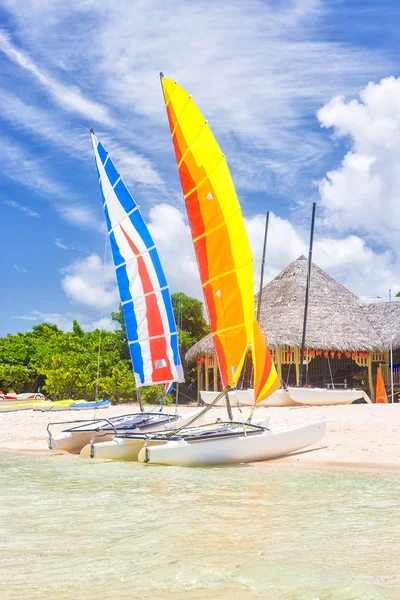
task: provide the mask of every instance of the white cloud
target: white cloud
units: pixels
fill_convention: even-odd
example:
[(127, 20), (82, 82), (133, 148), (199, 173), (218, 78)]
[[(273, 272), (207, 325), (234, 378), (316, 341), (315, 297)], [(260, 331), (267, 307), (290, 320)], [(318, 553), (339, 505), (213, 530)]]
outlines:
[(11, 200), (5, 200), (4, 203), (9, 206), (24, 213), (28, 216), (33, 217), (40, 217), (39, 213), (38, 213), (30, 207)]
[(196, 260), (189, 226), (182, 212), (175, 207), (167, 204), (161, 204), (151, 207), (147, 221), (148, 226), (159, 253), (160, 257), (171, 292), (181, 291), (202, 299), (202, 294)]
[(22, 273), (26, 273), (29, 271), (25, 268), (21, 267), (16, 264), (13, 264), (13, 269), (17, 271), (18, 272)]
[(6, 31), (0, 29), (0, 50), (11, 60), (29, 72), (54, 98), (60, 106), (67, 110), (75, 112), (80, 114), (88, 119), (108, 124), (112, 124), (112, 120), (107, 109), (103, 106), (84, 97), (79, 88), (73, 85), (68, 86), (59, 82), (37, 66), (28, 56), (16, 48), (12, 43), (9, 36)]
[(58, 238), (57, 238), (54, 243), (55, 245), (61, 249), (66, 250), (68, 250), (68, 246), (62, 243), (60, 239)]
[(32, 321), (36, 321), (37, 319), (37, 317), (35, 316), (29, 316), (24, 315), (20, 316), (13, 316), (12, 318), (21, 320)]
[(324, 217), (325, 223), (335, 230), (362, 233), (381, 245), (389, 244), (394, 252), (398, 255), (400, 208), (400, 78), (388, 77), (377, 83), (370, 83), (361, 91), (359, 100), (354, 99), (347, 102), (342, 96), (334, 98), (319, 111), (318, 117), (323, 127), (332, 128), (336, 138), (347, 138), (352, 147), (344, 157), (340, 167), (327, 173), (327, 177), (320, 182), (320, 195), (325, 212)]
[(117, 289), (114, 268), (110, 263), (103, 266), (103, 262), (97, 254), (93, 253), (86, 258), (76, 260), (69, 266), (63, 270), (62, 287), (67, 296), (73, 301), (93, 308), (115, 310), (118, 308), (119, 296)]
[[(330, 148), (323, 137), (310, 130), (309, 123), (316, 108), (337, 93), (352, 94), (370, 78), (390, 68), (390, 60), (376, 51), (331, 41), (323, 35), (331, 17), (329, 6), (319, 0), (290, 0), (284, 4), (254, 0), (251, 4), (218, 0), (211, 5), (204, 0), (191, 3), (180, 0), (168, 0), (161, 4), (155, 0), (123, 0), (113, 3), (88, 0), (72, 5), (57, 0), (46, 7), (40, 0), (25, 0), (19, 3), (4, 0), (4, 5), (12, 14), (17, 38), (23, 40), (31, 55), (50, 69), (61, 69), (100, 102), (107, 98), (118, 118), (120, 141), (125, 140), (141, 148), (132, 165), (144, 182), (155, 184), (149, 162), (141, 163), (147, 153), (172, 167), (170, 140), (157, 72), (163, 67), (167, 76), (175, 78), (191, 92), (216, 132), (232, 164), (237, 164), (238, 179), (244, 187), (253, 182), (263, 190), (268, 186), (271, 170), (286, 177), (280, 181), (280, 188), (304, 166), (316, 165)], [(44, 72), (37, 73), (38, 67), (18, 50), (5, 38), (5, 47), (10, 55), (41, 80)], [(256, 177), (250, 165), (257, 151), (268, 152), (268, 158), (259, 156)], [(66, 34), (72, 27), (74, 31), (74, 44)], [(326, 56), (336, 69), (326, 69)], [(234, 160), (242, 150), (244, 161)], [(93, 43), (94, 28), (97, 42)]]

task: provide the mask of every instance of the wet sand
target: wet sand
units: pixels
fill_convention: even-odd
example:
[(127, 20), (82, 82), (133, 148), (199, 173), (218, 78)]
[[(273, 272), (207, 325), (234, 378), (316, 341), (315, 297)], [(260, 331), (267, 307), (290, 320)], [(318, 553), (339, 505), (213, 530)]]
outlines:
[[(328, 420), (327, 433), (319, 444), (286, 457), (273, 460), (274, 464), (287, 464), (303, 466), (320, 466), (387, 469), (400, 469), (400, 404), (388, 405), (367, 405), (360, 404), (344, 406), (275, 408), (258, 408), (255, 413), (256, 419), (270, 415), (270, 428), (314, 421), (324, 417)], [(8, 413), (0, 413), (0, 452), (50, 452), (47, 448), (47, 424), (56, 421), (71, 421), (83, 419), (102, 418), (137, 412), (137, 407), (131, 404), (114, 406), (94, 412), (93, 410), (81, 411), (40, 412), (30, 410)], [(209, 412), (210, 420), (217, 417), (226, 418), (225, 408), (215, 408)], [(234, 416), (239, 420), (246, 419), (250, 409), (242, 408), (240, 413), (234, 408)], [(65, 424), (51, 427), (53, 434), (69, 426)], [(181, 413), (193, 410), (193, 406), (184, 406), (179, 408)], [(167, 407), (168, 412), (174, 412), (174, 407)]]

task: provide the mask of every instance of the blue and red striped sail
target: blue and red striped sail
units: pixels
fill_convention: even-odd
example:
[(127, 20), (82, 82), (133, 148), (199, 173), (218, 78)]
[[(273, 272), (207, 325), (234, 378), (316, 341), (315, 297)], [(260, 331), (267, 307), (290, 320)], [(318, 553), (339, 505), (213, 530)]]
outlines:
[(178, 349), (178, 336), (169, 289), (155, 245), (138, 207), (121, 178), (107, 152), (91, 130), (93, 145), (107, 227), (112, 251), (135, 377), (137, 387), (147, 385), (183, 381), (183, 372)]

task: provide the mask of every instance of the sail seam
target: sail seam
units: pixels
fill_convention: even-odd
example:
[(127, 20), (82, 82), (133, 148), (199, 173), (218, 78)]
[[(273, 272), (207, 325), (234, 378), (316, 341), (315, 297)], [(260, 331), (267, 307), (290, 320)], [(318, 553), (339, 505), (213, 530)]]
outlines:
[(213, 233), (229, 223), (233, 218), (237, 216), (237, 214), (241, 212), (240, 206), (238, 206), (237, 210), (228, 218), (216, 226), (206, 231), (202, 234), (193, 239), (193, 242), (196, 243), (203, 238), (212, 233)]
[(187, 199), (191, 194), (202, 186), (205, 181), (207, 181), (220, 164), (225, 157), (225, 156), (222, 152), (220, 160), (216, 163), (216, 164), (203, 179), (188, 192), (188, 193), (184, 194), (184, 198)]
[[(103, 204), (103, 208), (105, 208), (108, 201), (108, 197), (110, 196), (111, 192), (115, 190), (115, 188), (117, 185), (121, 180), (121, 176), (120, 175), (105, 197), (105, 200)], [(106, 173), (104, 172), (109, 182), (111, 182), (110, 181)], [(103, 175), (101, 175), (100, 179), (100, 183), (101, 182)]]
[(212, 336), (218, 335), (232, 330), (237, 329), (241, 327), (245, 327), (245, 328), (251, 323), (253, 323), (254, 319), (251, 321), (245, 322), (237, 324), (227, 328), (217, 330), (217, 331), (211, 333)]
[(140, 296), (135, 296), (135, 300), (131, 299), (128, 300), (121, 303), (122, 305), (123, 306), (127, 304), (136, 302), (136, 300), (147, 297), (162, 291), (170, 289), (169, 288), (168, 284), (167, 286), (164, 286), (157, 289), (155, 289)]
[(245, 263), (235, 268), (220, 274), (210, 279), (203, 283), (202, 282), (202, 287), (204, 287), (232, 273), (235, 273), (240, 270), (246, 267), (254, 261), (251, 259)]
[[(178, 164), (178, 168), (179, 170), (183, 162), (187, 155), (191, 150), (196, 141), (203, 131), (204, 129), (207, 125), (207, 121), (205, 121), (203, 125), (198, 132), (182, 156)], [(178, 126), (178, 121), (177, 124)]]
[(141, 338), (137, 340), (129, 341), (129, 345), (135, 344), (137, 343), (139, 344), (146, 341), (150, 340), (166, 338), (174, 336), (176, 336), (179, 334), (176, 332), (170, 332), (172, 333), (167, 333), (160, 335), (152, 336), (144, 338)]
[(116, 270), (124, 266), (128, 265), (136, 260), (140, 257), (148, 253), (156, 248), (155, 244), (137, 255), (135, 255), (130, 259), (129, 260), (119, 264), (120, 265), (115, 266), (115, 270)]
[(191, 99), (191, 96), (189, 95), (187, 100), (178, 117), (177, 116), (177, 121), (171, 134), (172, 138), (174, 137), (176, 130), (180, 122), (180, 120), (186, 109)]
[(140, 208), (136, 205), (135, 207), (128, 212), (118, 221), (112, 227), (109, 231), (109, 236), (113, 231), (114, 233), (115, 228), (119, 225), (125, 220), (130, 217), (133, 213), (139, 209)]

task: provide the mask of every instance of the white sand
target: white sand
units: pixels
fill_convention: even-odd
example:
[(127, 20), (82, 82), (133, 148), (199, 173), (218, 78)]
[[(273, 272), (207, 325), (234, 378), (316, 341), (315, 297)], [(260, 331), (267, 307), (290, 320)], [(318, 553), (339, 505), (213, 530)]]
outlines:
[[(288, 425), (317, 420), (325, 416), (329, 422), (327, 432), (320, 444), (282, 459), (275, 460), (274, 463), (293, 464), (308, 466), (340, 466), (400, 469), (400, 404), (388, 405), (361, 405), (342, 406), (279, 408), (270, 409), (260, 408), (256, 410), (255, 419), (271, 414), (270, 427)], [(0, 451), (27, 452), (48, 452), (46, 427), (49, 422), (93, 418), (94, 410), (77, 412), (73, 411), (51, 412), (44, 413), (30, 410), (10, 413), (0, 413)], [(133, 405), (120, 405), (96, 411), (96, 418), (107, 417), (136, 412), (138, 408)], [(210, 420), (216, 416), (226, 417), (225, 408), (217, 408), (210, 411)], [(69, 426), (68, 425), (53, 427), (53, 433)], [(249, 409), (242, 409), (242, 419), (247, 417)], [(194, 409), (190, 407), (180, 407), (181, 413)]]

